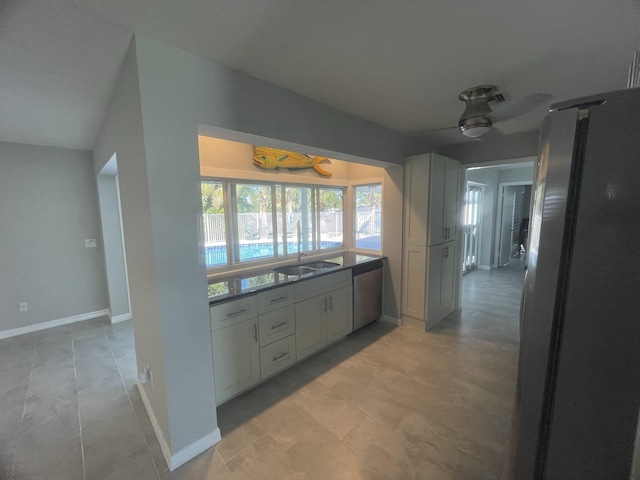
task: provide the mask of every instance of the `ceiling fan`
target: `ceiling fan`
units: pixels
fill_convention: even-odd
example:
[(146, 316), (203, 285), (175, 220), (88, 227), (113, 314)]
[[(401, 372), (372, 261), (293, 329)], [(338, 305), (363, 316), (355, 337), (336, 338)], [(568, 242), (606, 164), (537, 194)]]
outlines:
[(496, 134), (501, 134), (495, 127), (496, 123), (515, 118), (530, 112), (539, 106), (550, 101), (553, 95), (538, 93), (530, 94), (518, 101), (512, 103), (506, 108), (500, 108), (498, 112), (493, 111), (492, 106), (511, 100), (507, 93), (498, 93), (497, 87), (490, 85), (483, 85), (464, 90), (458, 95), (459, 100), (465, 102), (466, 107), (459, 119), (457, 126), (428, 131), (427, 134), (437, 134), (441, 132), (457, 130), (470, 139), (482, 140), (480, 137), (491, 131)]
[(490, 116), (493, 112), (489, 105), (489, 102), (500, 103), (506, 100), (504, 95), (497, 92), (496, 86), (485, 85), (471, 88), (464, 91), (459, 94), (458, 98), (466, 103), (466, 107), (458, 122), (458, 127), (461, 133), (467, 137), (476, 138), (485, 134), (491, 129), (493, 122)]

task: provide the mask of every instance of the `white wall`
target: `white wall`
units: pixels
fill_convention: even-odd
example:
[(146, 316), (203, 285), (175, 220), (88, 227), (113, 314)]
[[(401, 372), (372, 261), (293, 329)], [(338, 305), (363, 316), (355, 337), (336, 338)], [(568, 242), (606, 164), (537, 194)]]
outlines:
[(209, 137), (200, 135), (198, 139), (200, 170), (202, 176), (215, 176), (229, 178), (239, 178), (255, 180), (307, 183), (334, 185), (347, 185), (350, 178), (350, 163), (335, 159), (319, 164), (323, 169), (333, 173), (330, 177), (322, 176), (312, 169), (281, 169), (265, 170), (253, 165), (253, 145), (251, 144)]
[[(76, 150), (0, 142), (0, 262), (0, 332), (108, 309), (108, 305), (96, 189), (90, 153)], [(97, 239), (97, 248), (85, 248), (84, 239)], [(19, 302), (28, 302), (28, 311), (19, 313)]]

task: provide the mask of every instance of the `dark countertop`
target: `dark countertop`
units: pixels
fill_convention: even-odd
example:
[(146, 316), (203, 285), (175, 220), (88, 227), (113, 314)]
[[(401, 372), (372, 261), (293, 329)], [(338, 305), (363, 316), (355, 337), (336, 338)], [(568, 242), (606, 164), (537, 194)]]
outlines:
[[(358, 254), (353, 252), (340, 252), (311, 258), (307, 257), (303, 258), (302, 264), (319, 260), (337, 263), (340, 266), (300, 275), (286, 275), (274, 272), (274, 268), (281, 265), (274, 265), (261, 267), (251, 270), (236, 273), (232, 272), (226, 274), (214, 275), (208, 278), (208, 286), (209, 304), (212, 305), (262, 291), (332, 273), (366, 263), (387, 258), (383, 256), (374, 256)], [(297, 262), (290, 262), (291, 266)]]

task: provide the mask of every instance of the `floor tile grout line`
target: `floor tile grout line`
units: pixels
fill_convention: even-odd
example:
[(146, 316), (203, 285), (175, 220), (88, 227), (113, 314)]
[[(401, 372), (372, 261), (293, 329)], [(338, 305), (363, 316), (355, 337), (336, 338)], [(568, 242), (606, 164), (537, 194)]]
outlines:
[(71, 345), (73, 361), (74, 373), (74, 381), (76, 401), (76, 408), (78, 421), (80, 440), (80, 446), (82, 465), (83, 479), (86, 480), (86, 469), (84, 451), (83, 431), (82, 424), (82, 420), (80, 412), (80, 403), (78, 400), (78, 389), (77, 372), (77, 368), (75, 348), (75, 340), (73, 339), (73, 335), (71, 335)]
[[(136, 419), (144, 440), (148, 452), (151, 458), (152, 464), (156, 473), (156, 477), (160, 480), (160, 472), (153, 456), (150, 446), (144, 433), (142, 427), (138, 414), (135, 409), (125, 381), (121, 371), (120, 366), (116, 358), (111, 344), (111, 340), (107, 334), (104, 325), (101, 325), (104, 334), (112, 356), (114, 362), (119, 374), (121, 382), (130, 404), (136, 416)], [(166, 470), (162, 470), (163, 472)]]
[[(31, 382), (34, 366), (35, 368), (36, 357), (38, 344), (39, 342), (40, 334), (39, 332), (36, 336), (31, 363), (31, 366), (29, 372), (29, 378), (27, 382), (27, 387), (25, 391), (25, 395), (24, 399), (22, 412), (20, 420), (20, 425), (18, 433), (18, 442), (21, 437), (23, 432), (23, 426), (24, 418), (26, 411), (26, 407), (29, 389)], [(17, 459), (17, 444), (15, 450), (12, 454), (12, 458), (11, 469), (9, 474), (9, 478), (13, 479), (14, 477)]]

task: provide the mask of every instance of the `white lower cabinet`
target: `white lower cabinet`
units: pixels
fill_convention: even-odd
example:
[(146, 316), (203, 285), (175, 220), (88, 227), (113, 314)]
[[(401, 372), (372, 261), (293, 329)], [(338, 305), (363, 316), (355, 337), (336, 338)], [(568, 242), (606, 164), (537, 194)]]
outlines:
[(322, 295), (295, 304), (296, 340), (297, 358), (300, 360), (323, 348), (327, 343), (326, 318), (326, 296)]
[(352, 287), (348, 286), (330, 292), (295, 304), (296, 332), (296, 342), (298, 361), (321, 349), (328, 344), (351, 333), (353, 329), (352, 310)]
[(260, 359), (261, 379), (263, 380), (296, 363), (297, 358), (296, 353), (296, 335), (290, 335), (260, 349)]
[(210, 307), (212, 327), (212, 337), (216, 399), (218, 405), (314, 353), (352, 332), (353, 326), (351, 270), (342, 271), (252, 295)]
[(258, 318), (253, 318), (213, 331), (212, 338), (214, 369), (214, 379), (217, 405), (259, 382), (261, 377), (260, 368), (260, 352), (258, 338)]
[(456, 246), (456, 241), (441, 244), (436, 246), (428, 247), (428, 309), (426, 323), (426, 327), (428, 328), (434, 325), (454, 310), (455, 294)]
[(351, 285), (334, 291), (327, 295), (327, 340), (329, 344), (340, 338), (344, 337), (353, 331), (353, 318), (352, 307), (353, 303), (352, 299), (353, 291)]

